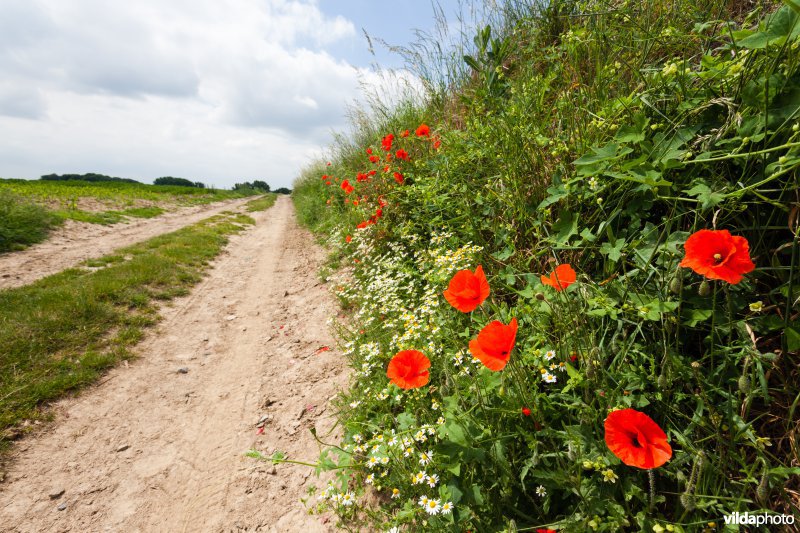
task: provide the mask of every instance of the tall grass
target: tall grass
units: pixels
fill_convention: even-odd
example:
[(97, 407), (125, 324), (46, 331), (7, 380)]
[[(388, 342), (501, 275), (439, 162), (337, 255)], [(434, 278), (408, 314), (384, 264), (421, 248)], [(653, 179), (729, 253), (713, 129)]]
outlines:
[(43, 240), (50, 229), (60, 223), (61, 219), (42, 207), (7, 191), (0, 190), (0, 253), (20, 249)]

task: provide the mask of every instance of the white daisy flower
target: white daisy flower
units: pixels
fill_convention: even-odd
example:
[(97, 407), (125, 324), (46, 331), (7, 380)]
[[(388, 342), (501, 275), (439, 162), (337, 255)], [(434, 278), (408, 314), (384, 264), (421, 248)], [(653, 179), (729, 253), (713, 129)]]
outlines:
[(441, 506), (441, 514), (446, 515), (450, 513), (453, 509), (454, 507), (452, 503), (453, 502), (443, 502)]
[(379, 465), (380, 459), (374, 456), (370, 456), (367, 462), (368, 469), (369, 468), (373, 468)]
[(365, 481), (366, 483), (371, 485), (374, 484), (375, 477), (374, 473), (370, 473), (367, 477)]
[(547, 493), (545, 488), (543, 486), (539, 485), (536, 489), (535, 491), (536, 495), (542, 497), (546, 496)]
[(435, 487), (439, 480), (439, 478), (437, 474), (433, 474), (426, 477), (426, 482), (431, 488), (435, 488)]
[(385, 456), (381, 458), (380, 461), (382, 465), (385, 465), (389, 463), (389, 457), (387, 456)]
[(427, 496), (424, 495), (420, 497), (419, 502), (418, 502), (420, 506), (425, 507), (427, 504), (429, 500)]
[(423, 483), (426, 480), (427, 476), (426, 472), (423, 470), (412, 476), (412, 483), (415, 485)]
[(432, 459), (433, 454), (432, 450), (427, 452), (421, 452), (420, 454), (419, 463), (423, 466), (424, 466), (430, 463)]
[(425, 506), (425, 511), (430, 515), (435, 515), (440, 512), (441, 508), (439, 500), (435, 499), (430, 499), (432, 500), (428, 500)]
[(341, 496), (341, 500), (337, 503), (339, 503), (343, 506), (349, 506), (353, 504), (354, 502), (354, 495), (350, 492), (349, 491), (342, 495)]
[(400, 495), (400, 490), (397, 488), (393, 488), (392, 491), (391, 498), (394, 499), (398, 498)]
[(556, 354), (554, 350), (549, 350), (544, 354), (545, 359), (549, 361), (556, 357)]

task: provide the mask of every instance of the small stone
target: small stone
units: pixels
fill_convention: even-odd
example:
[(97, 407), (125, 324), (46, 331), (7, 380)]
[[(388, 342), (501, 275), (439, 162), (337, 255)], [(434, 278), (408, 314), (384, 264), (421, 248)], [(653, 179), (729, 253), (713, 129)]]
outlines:
[(275, 466), (272, 466), (267, 472), (267, 474), (271, 475), (275, 475), (277, 474), (277, 470)]
[(50, 491), (48, 495), (50, 499), (55, 500), (59, 498), (65, 493), (65, 489), (61, 487), (60, 487)]
[(188, 367), (182, 367), (178, 369), (177, 368), (177, 373), (183, 374), (187, 374), (189, 371)]
[(67, 503), (65, 502), (63, 502), (57, 506), (57, 510), (60, 511), (64, 511), (67, 507)]
[(128, 444), (124, 444), (118, 447), (117, 447), (115, 451), (118, 452), (122, 452), (130, 448), (130, 445)]
[(237, 318), (237, 316), (233, 314), (229, 315), (227, 315), (224, 319), (227, 321), (231, 321)]

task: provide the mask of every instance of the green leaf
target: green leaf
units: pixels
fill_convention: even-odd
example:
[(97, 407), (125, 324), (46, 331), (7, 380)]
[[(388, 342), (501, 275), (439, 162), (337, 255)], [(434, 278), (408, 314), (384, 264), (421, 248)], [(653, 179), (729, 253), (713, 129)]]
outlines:
[(785, 335), (787, 343), (787, 349), (792, 352), (800, 350), (800, 332), (792, 327), (787, 327), (785, 331)]
[(603, 243), (600, 248), (600, 252), (604, 255), (608, 256), (612, 261), (617, 262), (622, 256), (622, 250), (625, 244), (625, 239), (616, 239), (613, 245), (607, 241)]
[(703, 210), (713, 207), (725, 199), (724, 193), (713, 191), (706, 185), (701, 183), (686, 192), (686, 194), (696, 197), (700, 203)]
[(684, 321), (684, 325), (691, 327), (695, 327), (698, 323), (703, 322), (707, 320), (712, 316), (713, 312), (711, 309), (690, 309), (683, 312)]
[(592, 155), (585, 155), (581, 157), (574, 162), (575, 166), (583, 166), (595, 164), (599, 162), (612, 160), (620, 158), (632, 152), (634, 150), (629, 147), (623, 147), (620, 151), (620, 147), (616, 143), (610, 142), (601, 148), (593, 147), (590, 149), (595, 153)]
[(555, 233), (556, 243), (562, 245), (567, 243), (570, 238), (577, 233), (578, 215), (568, 212), (563, 212), (558, 221), (553, 224), (552, 228)]
[(796, 1), (792, 1), (767, 18), (765, 24), (765, 28), (739, 41), (737, 45), (743, 48), (750, 49), (760, 49), (765, 48), (771, 45), (781, 45), (788, 39), (792, 39), (800, 35), (800, 24), (798, 24), (798, 18), (800, 14), (796, 5)]

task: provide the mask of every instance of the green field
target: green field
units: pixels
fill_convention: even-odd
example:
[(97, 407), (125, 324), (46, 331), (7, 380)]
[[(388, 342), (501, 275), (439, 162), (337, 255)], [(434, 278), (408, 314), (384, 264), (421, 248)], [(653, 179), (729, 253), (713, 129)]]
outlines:
[(175, 186), (151, 185), (122, 182), (103, 182), (0, 179), (0, 253), (20, 249), (44, 239), (50, 229), (68, 219), (89, 223), (109, 225), (119, 223), (131, 218), (152, 218), (177, 207), (204, 204), (254, 195), (258, 192), (247, 189), (234, 191)]

